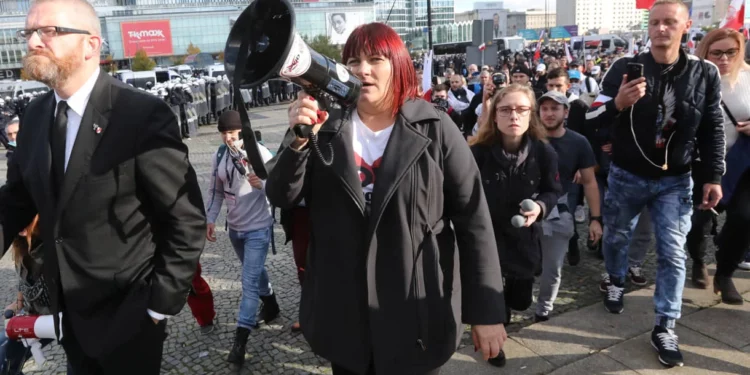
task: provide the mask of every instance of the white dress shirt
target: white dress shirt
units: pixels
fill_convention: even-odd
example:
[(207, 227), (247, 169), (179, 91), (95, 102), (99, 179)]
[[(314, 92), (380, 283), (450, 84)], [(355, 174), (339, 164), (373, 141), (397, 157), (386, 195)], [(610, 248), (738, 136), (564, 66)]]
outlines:
[[(60, 101), (64, 100), (68, 103), (67, 118), (67, 125), (65, 145), (65, 171), (67, 171), (67, 167), (80, 126), (82, 119), (90, 98), (91, 94), (100, 74), (100, 68), (97, 68), (96, 70), (83, 86), (66, 100), (59, 96), (57, 92), (54, 93), (56, 102), (55, 113), (57, 113), (57, 107)], [(169, 317), (148, 309), (147, 312), (153, 319), (162, 320)]]

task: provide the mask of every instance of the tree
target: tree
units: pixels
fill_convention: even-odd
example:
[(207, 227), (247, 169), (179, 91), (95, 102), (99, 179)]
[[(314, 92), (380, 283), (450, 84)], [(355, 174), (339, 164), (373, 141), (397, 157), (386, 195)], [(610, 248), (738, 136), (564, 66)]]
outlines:
[(201, 53), (201, 50), (191, 42), (190, 41), (188, 48), (187, 46), (187, 51), (188, 55), (193, 55)]
[(180, 65), (184, 64), (185, 56), (174, 56), (170, 57), (170, 59), (174, 66), (175, 65)]
[(149, 58), (145, 50), (141, 49), (136, 52), (135, 58), (134, 56), (131, 70), (136, 71), (148, 71), (152, 70), (157, 65), (153, 59)]
[(311, 39), (305, 35), (303, 39), (308, 46), (320, 54), (328, 57), (338, 62), (341, 62), (341, 55), (342, 51), (338, 46), (331, 44), (329, 37), (324, 35), (318, 35)]

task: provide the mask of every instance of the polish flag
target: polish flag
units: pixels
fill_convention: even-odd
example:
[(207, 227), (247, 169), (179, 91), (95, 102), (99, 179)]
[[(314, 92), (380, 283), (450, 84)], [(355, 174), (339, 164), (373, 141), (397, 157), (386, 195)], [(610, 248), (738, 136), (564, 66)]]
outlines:
[(726, 17), (722, 21), (719, 28), (728, 28), (738, 30), (743, 27), (744, 22), (745, 8), (745, 0), (732, 0), (728, 7)]
[(533, 58), (535, 63), (541, 59), (542, 40), (543, 41), (545, 34), (545, 30), (542, 30), (540, 34), (535, 53)]
[(486, 49), (486, 45), (487, 44), (483, 43), (478, 47), (479, 51), (484, 51)]
[(655, 0), (636, 0), (636, 9), (643, 9), (650, 10), (650, 9), (653, 5), (655, 2)]
[(573, 59), (570, 52), (570, 48), (567, 42), (565, 44), (565, 48), (566, 58), (568, 62), (569, 63), (573, 61)]

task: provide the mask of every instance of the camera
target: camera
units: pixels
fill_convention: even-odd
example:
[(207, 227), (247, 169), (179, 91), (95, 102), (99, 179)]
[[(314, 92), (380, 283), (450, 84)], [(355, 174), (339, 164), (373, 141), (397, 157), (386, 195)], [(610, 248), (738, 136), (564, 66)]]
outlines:
[(438, 109), (443, 111), (447, 113), (450, 107), (449, 106), (449, 102), (445, 99), (437, 97), (433, 99), (432, 99), (431, 103)]
[(507, 78), (504, 73), (497, 73), (493, 74), (492, 79), (493, 84), (497, 86), (504, 85), (507, 83)]

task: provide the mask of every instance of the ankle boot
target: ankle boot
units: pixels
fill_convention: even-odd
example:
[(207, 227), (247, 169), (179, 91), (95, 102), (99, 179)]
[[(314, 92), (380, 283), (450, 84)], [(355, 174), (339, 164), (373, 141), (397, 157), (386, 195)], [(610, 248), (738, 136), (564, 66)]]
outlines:
[(246, 346), (250, 330), (242, 327), (238, 327), (236, 331), (235, 341), (229, 354), (227, 360), (230, 363), (236, 364), (241, 366), (244, 363), (246, 350)]
[(714, 293), (721, 295), (722, 301), (724, 303), (734, 305), (743, 305), (743, 299), (737, 290), (731, 278), (732, 277), (720, 276), (715, 276), (713, 284), (714, 284)]
[(694, 262), (692, 270), (692, 281), (697, 288), (708, 289), (708, 273), (705, 264)]
[(263, 321), (267, 324), (277, 318), (280, 312), (280, 309), (274, 293), (269, 296), (259, 296), (263, 304), (260, 312), (258, 318)]

